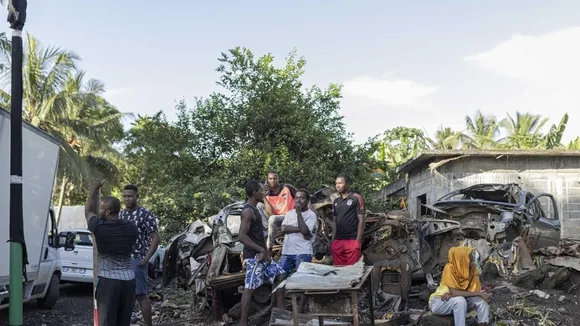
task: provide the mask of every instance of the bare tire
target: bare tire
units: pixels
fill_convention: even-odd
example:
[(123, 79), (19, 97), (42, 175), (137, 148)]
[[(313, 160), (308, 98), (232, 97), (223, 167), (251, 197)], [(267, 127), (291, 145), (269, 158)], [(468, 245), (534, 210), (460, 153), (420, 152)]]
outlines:
[(51, 278), (50, 283), (44, 298), (37, 299), (37, 307), (43, 309), (52, 309), (56, 304), (59, 296), (59, 292), (60, 280), (57, 274), (53, 274)]

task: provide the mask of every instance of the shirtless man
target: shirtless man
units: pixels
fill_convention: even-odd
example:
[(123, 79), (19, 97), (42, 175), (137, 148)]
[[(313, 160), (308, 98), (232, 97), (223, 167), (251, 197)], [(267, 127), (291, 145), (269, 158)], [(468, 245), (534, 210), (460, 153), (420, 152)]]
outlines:
[[(245, 283), (241, 301), (241, 316), (240, 325), (244, 326), (247, 325), (248, 317), (253, 291), (262, 286), (265, 280), (269, 280), (275, 288), (275, 281), (279, 282), (283, 277), (284, 271), (280, 265), (271, 259), (270, 251), (266, 247), (266, 241), (264, 237), (263, 228), (260, 214), (256, 206), (263, 197), (262, 187), (258, 181), (251, 180), (246, 183), (245, 188), (247, 197), (247, 201), (242, 211), (240, 231), (238, 236), (240, 241), (243, 245), (243, 257), (246, 270)], [(279, 308), (284, 309), (284, 290), (278, 290), (277, 293), (278, 298), (272, 297), (272, 302), (277, 301)]]

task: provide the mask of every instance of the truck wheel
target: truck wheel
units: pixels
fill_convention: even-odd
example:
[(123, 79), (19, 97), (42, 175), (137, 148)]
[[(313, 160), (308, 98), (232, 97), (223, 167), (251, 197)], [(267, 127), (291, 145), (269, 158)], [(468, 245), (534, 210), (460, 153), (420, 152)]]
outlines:
[(58, 275), (53, 274), (51, 278), (50, 283), (44, 298), (37, 299), (37, 307), (43, 309), (52, 309), (55, 305), (58, 299), (59, 295), (59, 291), (60, 281)]

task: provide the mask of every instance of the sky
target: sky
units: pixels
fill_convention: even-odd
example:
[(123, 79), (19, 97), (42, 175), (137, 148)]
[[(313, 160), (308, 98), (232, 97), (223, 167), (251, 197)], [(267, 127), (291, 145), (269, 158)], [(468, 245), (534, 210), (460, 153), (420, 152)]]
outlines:
[[(440, 126), (464, 130), (466, 115), (474, 115), (477, 110), (502, 118), (517, 111), (540, 114), (556, 124), (567, 111), (570, 115), (565, 142), (579, 135), (580, 69), (580, 0), (551, 0), (474, 1), (458, 0), (393, 1), (297, 0), (285, 3), (280, 1), (203, 1), (104, 0), (98, 1), (76, 0), (29, 0), (25, 30), (39, 39), (42, 44), (53, 45), (72, 50), (82, 57), (80, 66), (91, 77), (103, 81), (107, 88), (106, 98), (122, 111), (145, 115), (162, 110), (170, 117), (174, 117), (176, 101), (184, 99), (192, 104), (194, 97), (206, 96), (220, 89), (215, 85), (218, 75), (215, 71), (220, 53), (236, 46), (245, 46), (258, 55), (270, 53), (281, 59), (295, 48), (307, 60), (304, 84), (324, 87), (331, 83), (342, 83), (344, 96), (340, 112), (345, 118), (346, 127), (358, 143), (395, 126), (406, 126), (424, 129), (431, 137)], [(6, 22), (0, 30), (10, 33)]]

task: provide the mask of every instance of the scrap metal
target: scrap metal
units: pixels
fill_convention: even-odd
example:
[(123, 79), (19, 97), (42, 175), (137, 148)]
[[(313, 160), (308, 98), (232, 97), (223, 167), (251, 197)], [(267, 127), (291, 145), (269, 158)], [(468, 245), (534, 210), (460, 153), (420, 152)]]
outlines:
[[(480, 184), (452, 192), (444, 196), (431, 205), (424, 205), (430, 210), (429, 215), (413, 220), (406, 209), (377, 213), (367, 212), (362, 247), (365, 264), (379, 266), (379, 272), (398, 272), (405, 281), (401, 292), (388, 294), (398, 296), (403, 303), (396, 308), (405, 310), (408, 297), (407, 277), (435, 278), (440, 275), (449, 250), (453, 246), (463, 245), (477, 248), (479, 263), (490, 262), (496, 265), (500, 274), (519, 273), (533, 268), (530, 252), (541, 241), (559, 241), (559, 229), (558, 210), (553, 196), (549, 194), (534, 195), (514, 184)], [(194, 221), (188, 229), (172, 238), (167, 250), (163, 268), (165, 286), (175, 278), (180, 286), (193, 290), (199, 301), (219, 312), (221, 297), (227, 292), (237, 294), (244, 284), (244, 267), (241, 255), (243, 247), (237, 238), (241, 221), (242, 201), (224, 207), (217, 215), (209, 217), (207, 222)], [(315, 257), (312, 261), (319, 264), (331, 264), (330, 246), (333, 222), (332, 203), (339, 195), (332, 187), (325, 187), (311, 196), (311, 207), (317, 215), (318, 221), (313, 247)], [(265, 303), (272, 289), (270, 284), (266, 284), (255, 292), (255, 302)], [(545, 214), (539, 198), (547, 198), (551, 204), (552, 217)], [(278, 233), (276, 251), (282, 247), (283, 235)], [(399, 270), (392, 265), (393, 260), (397, 262)]]

